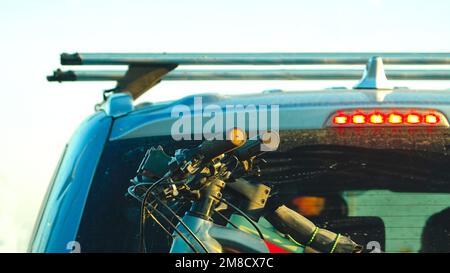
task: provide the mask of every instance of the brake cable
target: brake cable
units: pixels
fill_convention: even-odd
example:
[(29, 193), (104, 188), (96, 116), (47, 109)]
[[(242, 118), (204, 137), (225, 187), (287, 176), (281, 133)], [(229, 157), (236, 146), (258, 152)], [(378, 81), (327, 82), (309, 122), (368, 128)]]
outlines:
[[(156, 207), (152, 205), (152, 202), (149, 202), (151, 203), (147, 205), (152, 207), (152, 211), (154, 211), (158, 213), (174, 230), (191, 248), (196, 254), (198, 252), (195, 248), (189, 241), (176, 227), (172, 222), (171, 220), (166, 217), (163, 213), (159, 211)], [(148, 213), (154, 222), (168, 235), (173, 238), (173, 236), (156, 217), (151, 213), (147, 207), (145, 209)], [(128, 193), (136, 199), (142, 202), (143, 202), (143, 199), (136, 195), (133, 191), (137, 186), (142, 186), (144, 183), (137, 185), (128, 188)], [(146, 219), (144, 219), (144, 222), (143, 231), (141, 235), (143, 245), (142, 245), (144, 252), (147, 252), (145, 238), (145, 225)], [(156, 201), (154, 202), (153, 203), (156, 203)]]
[(145, 207), (147, 202), (147, 198), (148, 198), (152, 190), (158, 185), (163, 182), (166, 178), (170, 176), (170, 171), (169, 171), (162, 177), (152, 184), (146, 191), (143, 198), (140, 211), (140, 232), (139, 230), (140, 238), (140, 250), (146, 252), (145, 245), (145, 236), (144, 232), (145, 226)]
[[(146, 209), (148, 214), (153, 220), (156, 224), (160, 226), (160, 227), (167, 235), (171, 237), (173, 236), (170, 232), (170, 231), (165, 228), (160, 222), (153, 214), (153, 213), (148, 210), (148, 208)], [(156, 210), (156, 208), (153, 208), (153, 210)]]
[(203, 243), (194, 233), (184, 222), (170, 207), (161, 200), (153, 193), (151, 193), (151, 194), (155, 200), (159, 203), (171, 213), (188, 232), (197, 242), (203, 249), (206, 253), (210, 253), (209, 252), (206, 247)]
[(226, 200), (222, 198), (220, 200), (231, 207), (240, 214), (254, 227), (257, 232), (259, 236), (262, 240), (265, 240), (264, 236), (261, 231), (257, 225), (246, 213), (241, 210), (236, 206)]
[(236, 229), (239, 229), (235, 224), (231, 222), (232, 221), (220, 212), (221, 211), (215, 210), (215, 213), (221, 217), (219, 218), (221, 218)]
[(194, 246), (173, 223), (160, 211), (158, 209), (154, 209), (154, 211), (158, 213), (174, 230), (185, 242), (195, 253), (199, 253), (198, 252)]

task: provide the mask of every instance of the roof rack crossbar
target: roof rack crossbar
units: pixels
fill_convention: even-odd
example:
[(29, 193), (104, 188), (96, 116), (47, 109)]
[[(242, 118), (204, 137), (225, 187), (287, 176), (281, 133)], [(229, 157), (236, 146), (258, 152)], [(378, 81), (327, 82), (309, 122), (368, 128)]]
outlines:
[(364, 53), (76, 53), (72, 54), (64, 53), (61, 56), (61, 65), (102, 65), (159, 64), (194, 65), (361, 65), (366, 64), (369, 58), (375, 56), (382, 57), (384, 64), (409, 65), (446, 65), (450, 64), (450, 53), (401, 53), (379, 52), (368, 52)]
[[(351, 80), (360, 79), (363, 74), (363, 70), (353, 69), (307, 69), (289, 69), (257, 70), (243, 69), (241, 70), (174, 70), (160, 78), (165, 81), (200, 80)], [(78, 70), (70, 70), (66, 71), (56, 70), (53, 75), (46, 77), (50, 81), (64, 82), (69, 81), (119, 81), (124, 77), (127, 71), (113, 70), (108, 71)], [(393, 80), (450, 80), (450, 69), (442, 70), (397, 70), (386, 70), (386, 75), (388, 79)]]
[[(369, 86), (358, 84), (358, 88), (379, 88), (372, 83), (378, 83), (373, 76), (380, 75), (380, 73), (372, 75), (368, 69), (371, 60), (390, 65), (450, 65), (450, 53), (398, 53), (368, 52), (364, 53), (87, 53), (61, 54), (61, 65), (128, 65), (128, 71), (55, 71), (53, 75), (48, 77), (48, 81), (117, 81), (116, 88), (106, 91), (119, 92), (128, 92), (135, 99), (157, 84), (162, 80), (324, 80), (357, 79), (361, 77), (362, 71), (349, 69), (321, 70), (303, 70), (299, 69), (271, 70), (173, 70), (180, 65), (336, 65), (360, 65), (367, 64), (364, 83), (369, 82)], [(386, 70), (387, 78), (399, 80), (449, 80), (449, 70)]]

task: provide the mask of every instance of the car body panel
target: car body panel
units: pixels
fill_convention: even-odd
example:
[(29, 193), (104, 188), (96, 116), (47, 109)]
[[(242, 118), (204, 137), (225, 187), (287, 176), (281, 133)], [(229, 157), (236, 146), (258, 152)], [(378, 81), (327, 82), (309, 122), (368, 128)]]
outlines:
[[(85, 121), (75, 133), (68, 145), (66, 152), (49, 191), (48, 197), (44, 204), (44, 208), (37, 222), (36, 229), (30, 244), (30, 252), (69, 252), (67, 244), (75, 240), (90, 187), (105, 144), (109, 141), (140, 137), (164, 135), (170, 134), (170, 128), (177, 117), (171, 117), (171, 112), (174, 106), (181, 104), (192, 106), (196, 96), (190, 96), (176, 101), (161, 103), (133, 109), (127, 102), (132, 103), (126, 98), (121, 98), (119, 106), (126, 110), (108, 108), (108, 111), (99, 111)], [(203, 105), (215, 104), (224, 108), (228, 105), (279, 105), (280, 129), (316, 129), (323, 128), (331, 114), (340, 109), (359, 108), (424, 108), (437, 110), (443, 113), (447, 118), (450, 114), (450, 97), (448, 91), (395, 89), (391, 90), (348, 90), (328, 90), (312, 91), (265, 93), (234, 96), (225, 96), (209, 94), (202, 95)]]
[(41, 214), (38, 219), (36, 229), (30, 245), (30, 252), (68, 252), (67, 246), (70, 242), (75, 241), (78, 228), (94, 174), (109, 134), (112, 122), (112, 118), (108, 116), (103, 112), (98, 112), (82, 123), (69, 142), (65, 153), (53, 181), (50, 186), (48, 195), (44, 203), (44, 207)]
[(368, 108), (372, 109), (383, 108), (408, 108), (415, 109), (422, 108), (440, 111), (448, 118), (450, 111), (450, 97), (448, 91), (418, 90), (401, 89), (395, 90), (354, 90), (333, 90), (286, 92), (267, 94), (268, 93), (234, 96), (224, 96), (209, 94), (191, 96), (169, 103), (149, 106), (133, 112), (116, 120), (112, 129), (110, 140), (114, 140), (150, 136), (170, 135), (171, 126), (178, 117), (176, 115), (172, 117), (171, 112), (175, 105), (186, 105), (192, 109), (195, 97), (202, 97), (203, 108), (213, 103), (225, 110), (227, 105), (279, 105), (279, 129), (319, 129), (324, 127), (331, 114), (338, 110), (345, 109), (361, 109)]

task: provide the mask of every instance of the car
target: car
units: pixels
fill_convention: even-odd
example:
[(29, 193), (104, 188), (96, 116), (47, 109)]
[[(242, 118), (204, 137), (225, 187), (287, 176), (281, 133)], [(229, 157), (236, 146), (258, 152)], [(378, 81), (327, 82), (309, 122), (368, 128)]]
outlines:
[[(249, 134), (270, 130), (279, 132), (280, 142), (277, 149), (263, 154), (258, 173), (248, 179), (268, 185), (282, 203), (313, 221), (319, 227), (341, 233), (362, 245), (365, 252), (450, 252), (450, 175), (448, 171), (450, 135), (448, 119), (450, 115), (450, 94), (448, 90), (421, 90), (392, 86), (390, 80), (450, 80), (450, 70), (424, 69), (420, 70), (384, 69), (384, 65), (450, 65), (450, 53), (171, 53), (125, 54), (78, 53), (61, 55), (62, 65), (128, 65), (128, 71), (66, 71), (58, 70), (47, 78), (51, 81), (117, 81), (116, 88), (104, 92), (104, 102), (97, 107), (97, 111), (83, 122), (69, 141), (58, 165), (39, 214), (29, 247), (30, 252), (139, 252), (139, 205), (126, 192), (147, 150), (152, 147), (159, 147), (169, 154), (198, 145), (207, 137), (205, 131), (214, 127), (209, 133), (216, 136), (225, 130), (225, 116), (233, 116), (244, 112), (242, 125)], [(185, 97), (172, 101), (134, 105), (134, 100), (162, 80), (276, 80), (356, 80), (354, 88), (330, 88), (319, 90), (284, 91), (280, 90), (238, 95), (206, 94)], [(238, 69), (178, 70), (179, 65), (331, 65), (346, 67), (333, 69)], [(155, 224), (147, 234), (151, 252), (169, 252), (171, 240)], [(347, 66), (367, 64), (364, 72)], [(188, 208), (182, 207), (178, 213), (181, 217)], [(240, 223), (249, 230), (248, 224)]]

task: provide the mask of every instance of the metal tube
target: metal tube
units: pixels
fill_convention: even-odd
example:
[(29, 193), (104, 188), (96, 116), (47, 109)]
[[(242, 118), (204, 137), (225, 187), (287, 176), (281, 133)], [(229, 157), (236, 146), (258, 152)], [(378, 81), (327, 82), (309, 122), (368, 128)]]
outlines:
[[(178, 81), (187, 80), (185, 81), (202, 80), (351, 80), (360, 79), (364, 70), (335, 70), (320, 70), (316, 69), (314, 70), (175, 70), (162, 77), (163, 80)], [(86, 71), (72, 70), (66, 71), (56, 70), (53, 75), (47, 77), (49, 81), (115, 81), (119, 80), (125, 75), (126, 71)], [(444, 70), (386, 70), (387, 78), (393, 80), (450, 80), (450, 69)]]
[(61, 64), (66, 65), (119, 65), (142, 64), (167, 64), (190, 65), (332, 65), (336, 64), (343, 65), (349, 65), (366, 64), (369, 58), (376, 56), (382, 57), (385, 64), (413, 65), (429, 65), (450, 64), (450, 53), (394, 53), (372, 52), (367, 52), (363, 53), (77, 53), (71, 54), (63, 53), (61, 56)]

